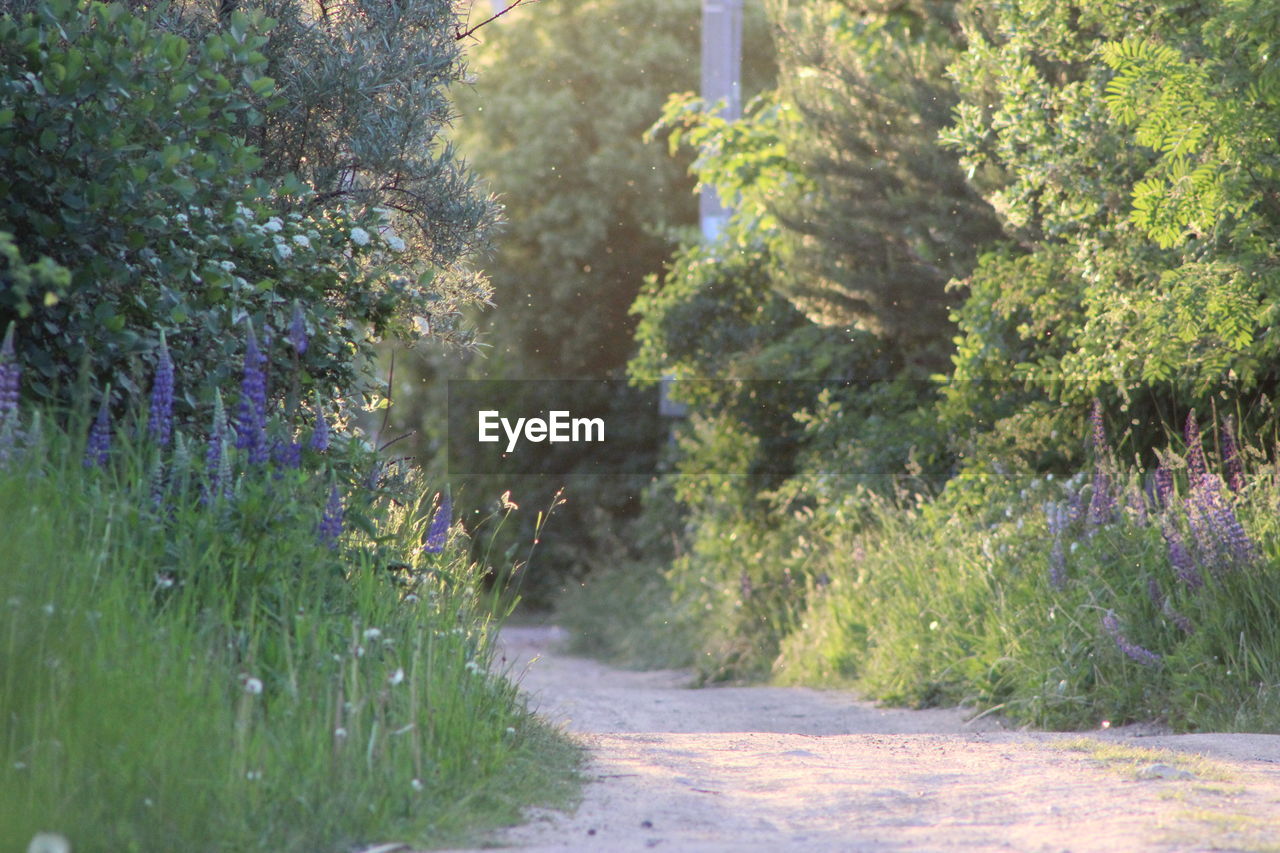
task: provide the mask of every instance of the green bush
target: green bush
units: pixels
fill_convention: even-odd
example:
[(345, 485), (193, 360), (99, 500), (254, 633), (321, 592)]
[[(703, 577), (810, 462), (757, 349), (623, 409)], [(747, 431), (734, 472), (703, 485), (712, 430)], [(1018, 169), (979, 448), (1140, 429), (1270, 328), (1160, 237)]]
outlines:
[[(214, 388), (229, 389), (246, 321), (282, 346), (271, 355), (275, 381), (290, 371), (302, 385), (292, 390), (329, 399), (369, 391), (371, 342), (386, 334), (415, 335), (413, 316), (437, 297), (430, 273), (411, 278), (398, 257), (406, 242), (391, 229), (387, 211), (319, 195), (288, 174), (266, 182), (264, 161), (247, 139), (284, 100), (265, 73), (269, 21), (260, 12), (232, 14), (227, 25), (195, 44), (161, 29), (156, 12), (133, 14), (121, 5), (49, 0), (22, 17), (5, 16), (0, 22), (0, 223), (28, 263), (57, 263), (69, 274), (33, 297), (9, 269), (0, 268), (0, 325), (19, 322), (19, 356), (28, 369), (27, 394), (66, 404), (84, 365), (99, 388), (110, 382), (118, 394), (141, 398), (165, 333), (180, 375), (179, 410), (186, 416), (211, 405)], [(305, 351), (283, 345), (291, 327), (302, 326), (311, 341)], [(271, 381), (272, 395), (283, 396), (288, 384)]]

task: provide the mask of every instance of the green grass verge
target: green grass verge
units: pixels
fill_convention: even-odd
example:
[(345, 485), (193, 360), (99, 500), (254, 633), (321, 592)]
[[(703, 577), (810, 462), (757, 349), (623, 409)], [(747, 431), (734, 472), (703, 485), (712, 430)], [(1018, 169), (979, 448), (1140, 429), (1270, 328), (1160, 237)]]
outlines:
[[(317, 543), (314, 526), (289, 515), (272, 524), (273, 507), (296, 498), (306, 481), (263, 477), (267, 496), (251, 513), (227, 514), (192, 503), (156, 510), (146, 476), (81, 467), (82, 445), (47, 427), (44, 438), (0, 473), (0, 772), (0, 849), (22, 849), (38, 831), (60, 833), (78, 853), (97, 851), (338, 851), (385, 840), (433, 847), (477, 838), (484, 829), (516, 820), (524, 805), (565, 803), (574, 795), (577, 749), (530, 715), (511, 682), (488, 672), (497, 625), (477, 570), (454, 543), (441, 554), (422, 554), (423, 513), (409, 506), (367, 507), (367, 532), (351, 534), (336, 552)], [(383, 562), (396, 552), (415, 569), (411, 586), (391, 584)]]

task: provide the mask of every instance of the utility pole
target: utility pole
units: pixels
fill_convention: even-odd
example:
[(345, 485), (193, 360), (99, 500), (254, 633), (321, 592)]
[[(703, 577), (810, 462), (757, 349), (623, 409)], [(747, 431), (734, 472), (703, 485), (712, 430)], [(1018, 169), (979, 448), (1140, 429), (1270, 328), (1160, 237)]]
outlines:
[[(738, 120), (741, 116), (742, 0), (702, 0), (701, 52), (701, 95), (708, 105), (724, 100), (725, 105), (719, 115), (730, 121)], [(700, 223), (704, 239), (709, 242), (717, 237), (729, 218), (730, 212), (723, 204), (714, 188), (703, 188), (700, 197)]]

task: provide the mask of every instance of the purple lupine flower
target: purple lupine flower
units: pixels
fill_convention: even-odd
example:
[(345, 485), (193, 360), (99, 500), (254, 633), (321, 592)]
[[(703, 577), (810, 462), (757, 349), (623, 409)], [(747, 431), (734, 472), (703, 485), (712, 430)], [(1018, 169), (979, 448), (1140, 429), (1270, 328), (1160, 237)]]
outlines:
[(1202, 563), (1219, 571), (1230, 565), (1251, 562), (1255, 548), (1234, 513), (1222, 496), (1222, 481), (1215, 475), (1206, 475), (1192, 491), (1187, 505), (1189, 522)]
[(1161, 508), (1170, 508), (1174, 495), (1174, 481), (1173, 474), (1163, 457), (1155, 473), (1156, 492)]
[(280, 469), (298, 469), (301, 463), (302, 445), (300, 442), (278, 439), (271, 444), (271, 457), (274, 464)]
[(424, 550), (428, 553), (439, 553), (444, 550), (452, 520), (451, 500), (447, 492), (442, 497), (427, 534)]
[(1146, 496), (1137, 483), (1132, 483), (1126, 493), (1126, 507), (1132, 517), (1134, 524), (1138, 526), (1145, 526), (1148, 521), (1148, 509)]
[(1107, 441), (1103, 419), (1102, 405), (1099, 399), (1094, 398), (1090, 414), (1090, 420), (1092, 427), (1092, 443), (1095, 454), (1099, 457), (1110, 456), (1110, 449)]
[(265, 433), (267, 404), (266, 393), (265, 357), (260, 352), (253, 326), (250, 321), (244, 362), (241, 392), (235, 427), (237, 449), (247, 449), (250, 464), (259, 465), (265, 463), (270, 455)]
[(1166, 598), (1162, 610), (1162, 614), (1167, 618), (1180, 630), (1189, 635), (1195, 633), (1195, 628), (1190, 619), (1173, 608), (1170, 602)]
[(316, 424), (308, 445), (311, 450), (322, 453), (328, 450), (330, 442), (330, 428), (323, 409), (317, 400), (316, 411)]
[(1160, 655), (1129, 641), (1121, 631), (1116, 617), (1113, 610), (1107, 610), (1102, 619), (1103, 630), (1110, 636), (1122, 653), (1139, 664), (1150, 666), (1158, 666), (1162, 659)]
[(11, 322), (0, 347), (0, 468), (6, 465), (16, 437), (20, 380), (21, 369), (16, 359), (13, 344), (15, 323)]
[(1111, 479), (1103, 468), (1102, 464), (1098, 463), (1095, 468), (1092, 497), (1090, 501), (1087, 520), (1091, 526), (1100, 526), (1109, 523), (1112, 519), (1115, 507), (1115, 498), (1111, 489)]
[(1044, 507), (1047, 520), (1048, 528), (1053, 538), (1050, 555), (1049, 579), (1053, 588), (1060, 590), (1064, 588), (1066, 583), (1066, 559), (1063, 535), (1068, 523), (1068, 511), (1062, 504), (1054, 503), (1047, 503)]
[(4, 425), (9, 419), (16, 416), (18, 406), (21, 368), (16, 359), (13, 343), (15, 324), (10, 322), (0, 348), (0, 426)]
[(1227, 416), (1220, 430), (1223, 464), (1224, 471), (1226, 475), (1226, 485), (1232, 492), (1237, 493), (1243, 489), (1245, 483), (1242, 463), (1234, 435), (1234, 419)]
[(1207, 474), (1207, 465), (1205, 457), (1198, 423), (1195, 417), (1195, 409), (1189, 412), (1184, 429), (1184, 435), (1187, 451), (1187, 460), (1190, 486), (1194, 488)]
[(1180, 532), (1170, 523), (1165, 523), (1162, 527), (1162, 533), (1167, 545), (1170, 564), (1174, 569), (1177, 577), (1192, 589), (1198, 589), (1205, 583), (1183, 541)]
[(85, 468), (104, 467), (109, 461), (111, 438), (110, 414), (108, 404), (110, 395), (109, 387), (103, 394), (98, 412), (92, 425), (89, 434), (83, 464)]
[(1110, 458), (1110, 449), (1107, 442), (1100, 401), (1095, 398), (1090, 415), (1092, 426), (1092, 442), (1095, 453), (1093, 488), (1087, 518), (1089, 525), (1098, 526), (1111, 522), (1115, 507), (1115, 498), (1111, 489), (1111, 478), (1108, 473), (1108, 465)]
[(163, 331), (160, 340), (159, 356), (151, 393), (148, 423), (148, 433), (160, 447), (167, 447), (171, 440), (173, 423), (174, 370)]
[(341, 492), (336, 484), (331, 489), (322, 517), (317, 529), (317, 535), (320, 543), (331, 550), (336, 550), (338, 546), (338, 540), (342, 533), (343, 527), (344, 510)]
[(308, 347), (308, 339), (304, 317), (300, 303), (295, 302), (289, 330), (289, 342), (299, 355), (304, 355)]

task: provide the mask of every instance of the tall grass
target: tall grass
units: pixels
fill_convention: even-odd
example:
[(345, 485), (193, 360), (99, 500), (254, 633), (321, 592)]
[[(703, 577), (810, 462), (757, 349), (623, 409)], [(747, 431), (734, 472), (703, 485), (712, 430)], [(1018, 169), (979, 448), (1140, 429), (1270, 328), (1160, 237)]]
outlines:
[[(1041, 727), (1068, 729), (1155, 719), (1181, 730), (1247, 730), (1280, 732), (1280, 485), (1280, 470), (1256, 448), (1242, 452), (1227, 420), (1202, 439), (1196, 419), (1162, 456), (1161, 469), (1144, 471), (1120, 463), (1107, 443), (1100, 416), (1095, 417), (1093, 466), (1064, 481), (1048, 476), (1020, 481), (994, 477), (978, 486), (958, 480), (933, 498), (806, 486), (802, 477), (787, 486), (766, 522), (711, 513), (699, 517), (689, 550), (661, 573), (668, 619), (693, 626), (696, 665), (709, 677), (769, 677), (785, 683), (854, 684), (869, 697), (914, 706), (966, 703)], [(638, 622), (632, 610), (617, 607), (593, 620), (625, 638)], [(608, 594), (582, 595), (573, 610), (610, 606)]]
[(397, 839), (428, 846), (456, 842), (484, 827), (516, 818), (520, 806), (566, 795), (575, 752), (527, 713), (512, 684), (489, 669), (498, 621), (455, 527), (439, 549), (424, 546), (435, 503), (349, 498), (348, 531), (337, 548), (317, 536), (328, 484), (299, 471), (269, 472), (240, 486), (234, 510), (195, 498), (158, 501), (147, 449), (118, 444), (109, 467), (85, 467), (82, 432), (45, 425), (0, 473), (0, 848), (20, 850), (37, 831), (58, 832), (78, 851), (325, 851)]

